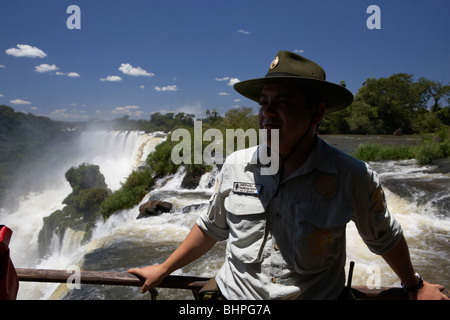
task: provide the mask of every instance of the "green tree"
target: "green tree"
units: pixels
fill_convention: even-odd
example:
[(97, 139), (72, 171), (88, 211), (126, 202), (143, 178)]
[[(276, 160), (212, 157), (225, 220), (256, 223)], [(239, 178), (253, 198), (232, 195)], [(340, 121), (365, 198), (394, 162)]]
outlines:
[[(423, 86), (413, 82), (411, 74), (399, 73), (386, 78), (374, 79), (376, 78), (368, 78), (363, 85), (358, 91), (355, 97), (355, 102), (359, 103), (363, 106), (367, 106), (375, 107), (378, 116), (383, 123), (377, 126), (382, 132), (378, 133), (392, 134), (396, 129), (401, 128), (404, 133), (414, 133), (413, 126), (414, 116), (418, 110), (422, 108), (422, 103)], [(371, 110), (372, 115), (375, 110)]]
[(72, 192), (75, 196), (83, 189), (97, 188), (106, 189), (107, 187), (104, 176), (101, 173), (98, 165), (83, 164), (79, 166), (70, 168), (66, 173), (65, 176), (67, 180), (72, 188)]
[(242, 129), (245, 131), (249, 129), (254, 129), (258, 132), (258, 117), (254, 113), (252, 108), (246, 107), (242, 107), (236, 108), (231, 109), (226, 112), (222, 122), (221, 127), (225, 129)]
[(204, 119), (202, 119), (203, 124), (209, 125), (213, 127), (215, 126), (223, 120), (223, 118), (221, 117), (216, 109), (212, 109), (211, 112), (208, 108), (206, 111), (206, 118)]
[(435, 113), (441, 109), (442, 109), (441, 100), (450, 99), (450, 85), (445, 85), (440, 82), (435, 82), (422, 77), (417, 81), (423, 88), (423, 104), (427, 107), (431, 99), (431, 112)]

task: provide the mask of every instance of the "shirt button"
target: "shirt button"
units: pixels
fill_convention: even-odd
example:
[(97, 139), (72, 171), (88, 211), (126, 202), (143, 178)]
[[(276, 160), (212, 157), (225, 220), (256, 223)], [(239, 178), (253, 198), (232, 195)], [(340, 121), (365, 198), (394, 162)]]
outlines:
[(272, 277), (271, 280), (272, 283), (276, 283), (277, 281), (278, 280), (274, 277)]
[(274, 246), (275, 251), (279, 251), (279, 247), (276, 243)]

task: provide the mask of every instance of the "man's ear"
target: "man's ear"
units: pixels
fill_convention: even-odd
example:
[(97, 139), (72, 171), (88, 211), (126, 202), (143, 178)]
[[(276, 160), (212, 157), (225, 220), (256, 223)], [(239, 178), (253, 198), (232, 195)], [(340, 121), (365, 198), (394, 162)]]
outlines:
[(315, 109), (311, 120), (311, 125), (316, 126), (321, 122), (325, 114), (326, 110), (326, 104), (322, 102), (323, 103), (319, 103)]

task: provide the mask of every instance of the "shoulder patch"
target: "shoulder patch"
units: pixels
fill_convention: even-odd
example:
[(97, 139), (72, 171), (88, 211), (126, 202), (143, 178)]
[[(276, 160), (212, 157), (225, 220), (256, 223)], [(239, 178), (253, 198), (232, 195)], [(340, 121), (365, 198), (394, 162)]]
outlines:
[(382, 189), (381, 185), (379, 185), (372, 195), (370, 202), (373, 207), (373, 212), (378, 213), (382, 212), (386, 210), (386, 203), (383, 189)]

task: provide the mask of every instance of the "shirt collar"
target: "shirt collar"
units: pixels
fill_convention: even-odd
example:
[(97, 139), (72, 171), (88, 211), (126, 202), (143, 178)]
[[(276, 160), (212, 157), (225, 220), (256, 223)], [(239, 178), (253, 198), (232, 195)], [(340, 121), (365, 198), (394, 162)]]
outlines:
[[(332, 174), (337, 173), (337, 170), (333, 155), (333, 149), (322, 139), (316, 136), (314, 141), (314, 145), (307, 159), (303, 165), (293, 174), (296, 175), (300, 175), (305, 174), (310, 172), (314, 169)], [(246, 149), (244, 156), (243, 163), (247, 165), (249, 164), (261, 166), (267, 166), (271, 164), (261, 164), (259, 160), (259, 149), (266, 146), (263, 144), (252, 148)]]
[(326, 172), (332, 174), (337, 173), (337, 168), (335, 163), (333, 153), (334, 155), (334, 150), (322, 139), (317, 136), (316, 135), (313, 148), (308, 158), (305, 163), (302, 167), (308, 168), (310, 172), (314, 168), (320, 171)]

